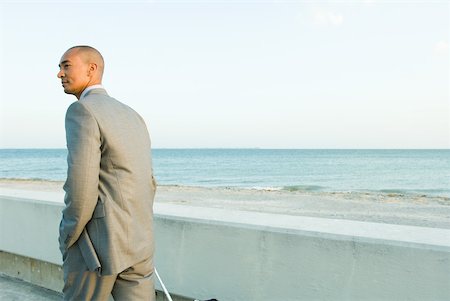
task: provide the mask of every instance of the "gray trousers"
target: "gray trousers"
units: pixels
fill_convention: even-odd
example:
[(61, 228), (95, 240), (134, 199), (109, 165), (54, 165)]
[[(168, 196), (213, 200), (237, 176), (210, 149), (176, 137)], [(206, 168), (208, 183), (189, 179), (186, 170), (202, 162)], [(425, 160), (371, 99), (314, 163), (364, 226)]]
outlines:
[(79, 271), (67, 271), (63, 264), (64, 274), (64, 286), (63, 290), (64, 300), (85, 301), (92, 300), (107, 301), (112, 294), (115, 301), (126, 301), (130, 300), (143, 301), (155, 301), (155, 293), (153, 277), (153, 269), (152, 258), (149, 258), (128, 268), (122, 272), (116, 275), (98, 276), (97, 273), (88, 271), (87, 269)]

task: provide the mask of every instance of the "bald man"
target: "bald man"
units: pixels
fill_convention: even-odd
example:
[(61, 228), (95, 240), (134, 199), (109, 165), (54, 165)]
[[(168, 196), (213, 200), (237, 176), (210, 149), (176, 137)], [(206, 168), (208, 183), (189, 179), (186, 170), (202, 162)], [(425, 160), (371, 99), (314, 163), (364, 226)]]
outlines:
[(68, 154), (68, 166), (67, 179), (64, 185), (65, 195), (59, 238), (60, 249), (63, 256), (64, 286), (63, 290), (64, 300), (108, 300), (111, 293), (116, 301), (125, 300), (155, 300), (153, 277), (153, 202), (156, 186), (152, 171), (150, 140), (144, 120), (131, 108), (109, 96), (101, 84), (104, 67), (103, 57), (97, 50), (89, 46), (75, 46), (66, 51), (60, 60), (58, 77), (61, 81), (65, 93), (75, 95), (78, 100), (70, 105), (67, 111), (65, 123)]

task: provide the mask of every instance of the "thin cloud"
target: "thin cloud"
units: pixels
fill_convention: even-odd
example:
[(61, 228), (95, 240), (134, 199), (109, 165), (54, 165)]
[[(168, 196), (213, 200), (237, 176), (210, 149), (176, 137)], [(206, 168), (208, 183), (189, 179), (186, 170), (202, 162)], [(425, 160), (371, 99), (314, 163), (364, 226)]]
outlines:
[(321, 26), (339, 26), (343, 24), (344, 19), (343, 15), (341, 13), (328, 10), (319, 9), (315, 9), (312, 13), (312, 20), (314, 25)]
[(437, 55), (449, 55), (449, 45), (448, 41), (442, 40), (438, 42), (434, 45), (434, 53)]

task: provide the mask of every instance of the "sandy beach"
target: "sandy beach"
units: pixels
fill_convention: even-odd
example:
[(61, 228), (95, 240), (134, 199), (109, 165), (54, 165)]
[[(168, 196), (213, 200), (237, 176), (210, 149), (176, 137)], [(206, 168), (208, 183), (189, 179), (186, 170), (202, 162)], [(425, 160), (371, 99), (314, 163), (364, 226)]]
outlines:
[[(249, 211), (339, 219), (344, 219), (373, 222), (443, 228), (450, 229), (450, 198), (421, 195), (407, 195), (392, 193), (385, 193), (315, 192), (254, 190), (250, 189), (190, 187), (176, 186), (158, 186), (155, 202), (187, 205), (192, 206), (233, 209)], [(63, 182), (56, 181), (4, 180), (0, 181), (0, 195), (20, 195), (20, 191), (27, 197), (32, 197), (34, 192), (42, 196), (46, 193), (51, 193), (53, 197), (59, 193), (63, 194), (62, 186)]]

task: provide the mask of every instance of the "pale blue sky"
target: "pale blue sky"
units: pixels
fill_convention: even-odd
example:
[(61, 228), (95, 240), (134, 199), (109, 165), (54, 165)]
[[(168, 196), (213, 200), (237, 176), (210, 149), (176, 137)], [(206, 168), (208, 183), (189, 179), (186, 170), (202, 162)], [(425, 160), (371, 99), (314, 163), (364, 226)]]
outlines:
[(94, 4), (83, 1), (0, 1), (0, 55), (1, 147), (65, 147), (64, 118), (66, 109), (76, 98), (65, 94), (56, 75), (60, 57), (67, 48), (81, 44), (92, 45), (102, 52), (106, 61), (104, 84), (110, 95), (133, 107), (145, 118), (150, 131), (154, 147), (251, 147), (274, 148), (450, 148), (449, 43), (449, 24), (450, 6), (448, 1), (152, 1), (119, 2), (98, 1)]

